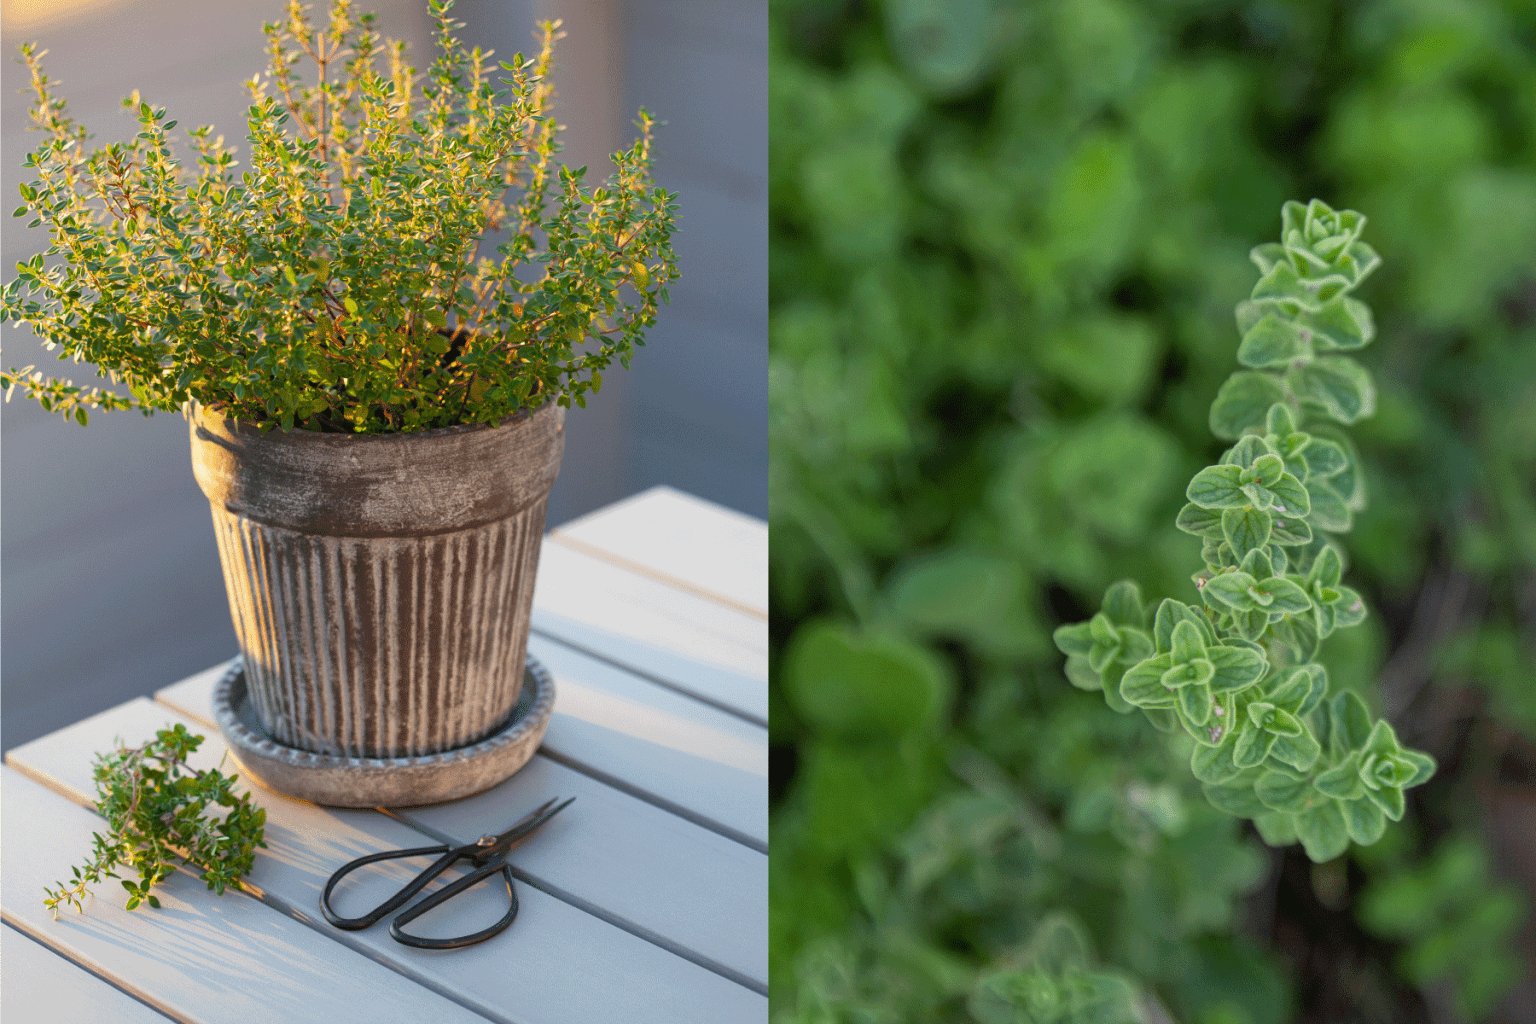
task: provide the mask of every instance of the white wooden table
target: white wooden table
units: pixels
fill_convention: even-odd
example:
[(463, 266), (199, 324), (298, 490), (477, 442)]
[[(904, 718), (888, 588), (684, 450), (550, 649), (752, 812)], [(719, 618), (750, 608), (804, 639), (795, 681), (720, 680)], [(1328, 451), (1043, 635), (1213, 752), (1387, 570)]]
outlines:
[[(425, 1024), (490, 1020), (529, 1024), (746, 1022), (767, 1021), (767, 533), (764, 523), (659, 487), (554, 530), (543, 545), (530, 648), (556, 678), (558, 699), (544, 745), (528, 766), (498, 788), (461, 801), (388, 813), (324, 808), (248, 784), (267, 814), (266, 841), (244, 891), (215, 897), (186, 869), (173, 874), (159, 893), (163, 909), (124, 910), (127, 893), (113, 880), (94, 887), (83, 914), (63, 910), (56, 922), (42, 904), (43, 890), (84, 862), (103, 820), (92, 809), (91, 758), (120, 740), (134, 746), (176, 721), (207, 737), (193, 766), (215, 767), (226, 749), (210, 715), (212, 688), (224, 664), (10, 751), (0, 792), (3, 1016), (7, 1024), (41, 1021), (334, 1022)], [(385, 922), (359, 933), (336, 930), (319, 913), (318, 896), (331, 872), (357, 855), (497, 832), (557, 794), (578, 800), (511, 855), (522, 910), (510, 930), (477, 946), (451, 951), (418, 950), (392, 941)], [(453, 935), (482, 928), (501, 915), (505, 903), (480, 888), (411, 924), (421, 934)], [(426, 863), (424, 859), (378, 872), (338, 902), (343, 914), (363, 912)]]

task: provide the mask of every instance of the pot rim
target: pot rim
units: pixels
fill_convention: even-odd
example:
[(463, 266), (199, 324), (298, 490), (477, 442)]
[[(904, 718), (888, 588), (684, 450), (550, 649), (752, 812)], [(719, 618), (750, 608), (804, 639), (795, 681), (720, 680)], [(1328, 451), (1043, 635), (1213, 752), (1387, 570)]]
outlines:
[(509, 416), (494, 423), (456, 424), (422, 430), (399, 431), (361, 434), (306, 430), (296, 425), (289, 431), (277, 426), (264, 432), (253, 423), (224, 415), (218, 410), (195, 401), (189, 402), (191, 418), (195, 421), (221, 421), (231, 433), (244, 436), (267, 437), (275, 433), (285, 440), (294, 439), (299, 443), (310, 443), (325, 439), (323, 444), (346, 438), (350, 441), (379, 443), (450, 436), (478, 431), (491, 431), (506, 428), (530, 419), (536, 414), (556, 404), (555, 398), (533, 407), (525, 406)]

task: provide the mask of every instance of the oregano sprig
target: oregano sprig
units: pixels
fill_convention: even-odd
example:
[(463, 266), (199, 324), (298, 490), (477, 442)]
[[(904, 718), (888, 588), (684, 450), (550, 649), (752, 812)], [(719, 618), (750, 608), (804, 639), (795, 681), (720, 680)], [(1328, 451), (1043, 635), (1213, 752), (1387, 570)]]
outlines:
[(196, 868), (209, 889), (220, 894), (252, 870), (255, 847), (264, 847), (265, 811), (252, 803), (249, 793), (235, 795), (236, 776), (188, 769), (186, 759), (204, 740), (179, 724), (156, 733), (156, 738), (137, 748), (121, 748), (97, 757), (94, 769), (98, 811), (108, 820), (108, 832), (93, 834), (93, 855), (84, 867), (73, 867), (73, 881), (46, 888), (44, 904), (57, 916), (60, 905), (74, 906), (81, 913), (88, 884), (99, 884), (106, 877), (119, 878), (116, 867), (134, 868), (140, 881), (121, 880), (129, 895), (125, 908), (131, 911), (144, 902), (157, 909), (161, 903), (150, 891), (182, 863)]
[[(328, 26), (313, 26), (299, 0), (290, 0), (284, 20), (265, 26), (271, 69), (251, 81), (246, 167), (237, 175), (233, 151), (206, 126), (187, 132), (195, 162), (186, 168), (170, 147), (176, 122), (135, 94), (125, 101), (141, 124), (135, 139), (87, 151), (84, 128), (69, 116), (33, 45), (21, 47), (36, 99), (31, 117), (45, 141), (24, 163), (37, 177), (20, 185), (23, 204), (13, 214), (50, 229), (51, 247), (17, 266), (18, 276), (0, 289), (0, 320), (29, 324), (48, 349), (95, 366), (128, 393), (78, 387), (27, 368), (0, 373), (0, 383), (84, 424), (90, 409), (176, 410), (191, 400), (257, 426), (368, 433), (494, 422), (549, 401), (582, 406), (614, 359), (627, 368), (678, 274), (671, 243), (676, 197), (651, 181), (653, 120), (642, 108), (635, 144), (613, 155), (614, 174), (597, 188), (558, 163), (550, 70), (559, 22), (543, 23), (540, 53), (493, 65), (491, 53), (459, 44), (450, 0), (430, 0), (438, 54), (424, 74), (405, 63), (404, 45), (379, 40), (373, 15), (355, 15), (349, 0), (333, 0)], [(498, 236), (495, 259), (479, 254)]]
[(1283, 205), (1281, 240), (1252, 250), (1262, 277), (1236, 311), (1241, 369), (1224, 382), (1209, 413), (1212, 432), (1235, 444), (1191, 480), (1176, 526), (1202, 539), (1205, 568), (1193, 575), (1198, 604), (1166, 598), (1153, 610), (1132, 580), (1112, 584), (1093, 620), (1058, 628), (1053, 635), (1074, 686), (1103, 692), (1107, 703), (1122, 714), (1138, 707), (1164, 731), (1181, 730), (1195, 740), (1191, 767), (1214, 806), (1253, 821), (1266, 841), (1276, 846), (1299, 840), (1313, 861), (1329, 861), (1353, 843), (1371, 845), (1405, 812), (1403, 791), (1426, 781), (1436, 768), (1431, 756), (1402, 747), (1390, 723), (1373, 718), (1361, 698), (1347, 690), (1327, 699), (1328, 675), (1318, 658), (1320, 642), (1336, 629), (1361, 623), (1367, 612), (1361, 595), (1341, 582), (1346, 557), (1336, 536), (1347, 531), (1366, 500), (1358, 456), (1341, 428), (1373, 413), (1376, 393), (1368, 372), (1345, 353), (1369, 344), (1375, 332), (1371, 310), (1351, 294), (1381, 261), (1360, 236), (1367, 218), (1314, 201)]

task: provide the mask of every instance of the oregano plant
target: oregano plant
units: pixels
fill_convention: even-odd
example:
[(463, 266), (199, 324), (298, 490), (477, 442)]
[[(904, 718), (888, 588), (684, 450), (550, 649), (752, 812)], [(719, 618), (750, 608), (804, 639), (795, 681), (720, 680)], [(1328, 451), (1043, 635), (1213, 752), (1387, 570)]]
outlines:
[(1158, 728), (1193, 738), (1192, 769), (1214, 806), (1252, 821), (1271, 846), (1300, 841), (1312, 861), (1330, 861), (1354, 843), (1372, 845), (1404, 812), (1404, 790), (1425, 782), (1436, 768), (1431, 756), (1401, 746), (1389, 721), (1374, 718), (1358, 695), (1345, 690), (1328, 699), (1328, 669), (1318, 659), (1320, 642), (1335, 630), (1360, 624), (1367, 612), (1360, 594), (1341, 582), (1346, 563), (1340, 539), (1366, 502), (1358, 455), (1342, 428), (1374, 412), (1374, 388), (1368, 372), (1346, 353), (1367, 345), (1375, 335), (1371, 310), (1351, 294), (1381, 261), (1360, 236), (1367, 218), (1314, 200), (1283, 205), (1281, 241), (1251, 251), (1262, 277), (1236, 311), (1241, 365), (1222, 386), (1209, 414), (1212, 433), (1235, 444), (1191, 480), (1176, 525), (1202, 539), (1204, 568), (1193, 575), (1196, 603), (1166, 598), (1153, 610), (1132, 580), (1114, 583), (1091, 621), (1058, 627), (1054, 643), (1067, 656), (1066, 677), (1079, 688), (1102, 691), (1109, 706), (1124, 714), (1139, 708)]
[(116, 868), (127, 867), (137, 872), (139, 881), (121, 880), (129, 895), (125, 909), (134, 910), (143, 902), (158, 909), (160, 901), (150, 890), (177, 869), (178, 862), (195, 867), (209, 889), (221, 894), (253, 868), (255, 847), (264, 847), (265, 811), (252, 803), (249, 793), (235, 795), (237, 775), (189, 769), (185, 761), (205, 740), (179, 724), (156, 733), (156, 738), (137, 748), (122, 747), (96, 758), (94, 769), (98, 810), (108, 821), (108, 832), (93, 834), (93, 855), (84, 867), (73, 867), (72, 881), (45, 888), (45, 904), (57, 918), (59, 906), (73, 906), (81, 913), (88, 884), (100, 884), (105, 877), (119, 877)]
[[(37, 178), (20, 186), (23, 203), (14, 213), (50, 230), (50, 249), (18, 264), (18, 276), (0, 291), (0, 322), (26, 323), (59, 356), (93, 364), (127, 394), (46, 377), (32, 367), (0, 373), (0, 382), (83, 424), (89, 408), (175, 410), (192, 401), (265, 428), (374, 433), (493, 422), (552, 400), (583, 405), (615, 358), (626, 368), (678, 274), (670, 242), (677, 205), (651, 178), (652, 117), (641, 109), (637, 142), (613, 156), (614, 174), (600, 188), (584, 185), (585, 170), (559, 166), (549, 73), (559, 22), (544, 22), (539, 56), (492, 65), (489, 52), (465, 49), (454, 35), (453, 0), (431, 0), (438, 57), (422, 75), (406, 63), (404, 43), (382, 43), (372, 14), (356, 16), (349, 0), (333, 0), (328, 26), (314, 27), (299, 0), (290, 0), (285, 20), (265, 26), (271, 68), (252, 80), (245, 169), (207, 125), (187, 133), (195, 161), (190, 169), (173, 152), (166, 110), (130, 96), (141, 129), (132, 140), (87, 151), (85, 127), (70, 117), (33, 44), (21, 47), (36, 99), (31, 118), (45, 140), (24, 162)], [(494, 259), (479, 253), (498, 237)]]

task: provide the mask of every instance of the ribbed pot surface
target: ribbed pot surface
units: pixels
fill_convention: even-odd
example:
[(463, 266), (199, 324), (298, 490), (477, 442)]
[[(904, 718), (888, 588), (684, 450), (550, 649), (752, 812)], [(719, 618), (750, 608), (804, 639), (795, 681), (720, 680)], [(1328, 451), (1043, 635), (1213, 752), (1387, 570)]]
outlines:
[(258, 430), (198, 409), (190, 426), (194, 472), (211, 505), (233, 621), (244, 656), (248, 690), (261, 723), (274, 740), (291, 747), (336, 756), (379, 758), (429, 755), (477, 743), (506, 722), (520, 694), (534, 583), (548, 497), (563, 451), (563, 410), (551, 404), (493, 427), (458, 427), (400, 435), (344, 435)]

